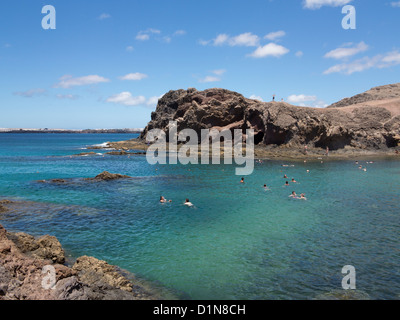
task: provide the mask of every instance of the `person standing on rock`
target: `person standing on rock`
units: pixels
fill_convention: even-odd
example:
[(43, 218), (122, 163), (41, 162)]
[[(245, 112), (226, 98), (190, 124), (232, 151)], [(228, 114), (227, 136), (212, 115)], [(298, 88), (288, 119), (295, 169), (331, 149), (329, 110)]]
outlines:
[(327, 145), (326, 150), (326, 156), (329, 156), (329, 148)]

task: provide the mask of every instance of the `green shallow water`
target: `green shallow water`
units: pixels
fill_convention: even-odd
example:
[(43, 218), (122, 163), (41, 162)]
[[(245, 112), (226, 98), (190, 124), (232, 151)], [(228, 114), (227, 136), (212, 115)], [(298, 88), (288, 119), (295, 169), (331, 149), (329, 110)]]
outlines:
[[(69, 155), (82, 152), (87, 145), (133, 138), (126, 135), (92, 135), (0, 134), (0, 196), (38, 202), (0, 217), (0, 223), (10, 230), (27, 232), (37, 235), (47, 233), (57, 236), (71, 256), (91, 255), (122, 267), (146, 279), (167, 287), (187, 299), (309, 299), (341, 288), (343, 265), (354, 265), (357, 271), (357, 288), (375, 299), (396, 299), (400, 293), (400, 203), (400, 161), (379, 161), (373, 164), (360, 163), (367, 167), (368, 172), (360, 171), (353, 161), (314, 163), (290, 163), (295, 167), (281, 167), (282, 162), (267, 161), (262, 164), (256, 164), (254, 173), (242, 185), (232, 165), (188, 165), (150, 166), (143, 156), (129, 157), (103, 156), (70, 158)], [(36, 180), (59, 178), (92, 177), (105, 170), (131, 176), (135, 179), (100, 183), (78, 183), (67, 185), (39, 184)], [(288, 196), (293, 191), (306, 193), (308, 201), (291, 200)], [(299, 183), (284, 188), (283, 174), (296, 179)], [(160, 194), (174, 201), (169, 204), (159, 204)], [(196, 207), (188, 208), (181, 204), (188, 197)], [(271, 190), (262, 189), (265, 182)]]

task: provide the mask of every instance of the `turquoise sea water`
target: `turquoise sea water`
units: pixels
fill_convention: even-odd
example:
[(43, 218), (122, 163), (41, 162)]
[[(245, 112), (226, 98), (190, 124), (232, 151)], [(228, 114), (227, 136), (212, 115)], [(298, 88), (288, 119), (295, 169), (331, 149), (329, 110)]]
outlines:
[[(357, 288), (375, 299), (397, 299), (400, 294), (400, 162), (380, 160), (372, 164), (359, 161), (368, 171), (359, 170), (354, 161), (295, 162), (285, 163), (295, 167), (282, 167), (282, 162), (270, 161), (255, 165), (255, 173), (245, 178), (245, 184), (240, 184), (233, 165), (149, 165), (144, 156), (103, 156), (69, 158), (73, 154), (84, 152), (86, 146), (111, 141), (127, 140), (136, 136), (116, 134), (0, 134), (0, 197), (33, 201), (28, 210), (0, 215), (0, 224), (13, 231), (23, 231), (36, 235), (51, 234), (56, 236), (71, 256), (91, 255), (122, 267), (148, 280), (169, 288), (185, 299), (311, 299), (321, 294), (341, 289), (342, 266), (353, 265), (357, 272)], [(93, 177), (104, 170), (132, 176), (133, 180), (62, 185), (43, 184), (35, 181), (44, 179)], [(306, 193), (307, 201), (293, 200), (288, 197), (293, 191)], [(284, 188), (283, 174), (299, 182)], [(160, 194), (174, 201), (168, 204), (158, 203)], [(191, 208), (181, 205), (187, 197), (196, 206)], [(269, 185), (269, 190), (264, 190), (263, 184)]]

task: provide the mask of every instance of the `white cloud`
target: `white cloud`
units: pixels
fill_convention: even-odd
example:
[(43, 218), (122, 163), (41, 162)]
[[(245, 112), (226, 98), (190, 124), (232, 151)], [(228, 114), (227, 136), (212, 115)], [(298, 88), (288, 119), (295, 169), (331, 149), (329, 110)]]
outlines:
[(212, 76), (206, 76), (206, 77), (199, 80), (200, 83), (204, 83), (217, 82), (221, 81), (221, 78), (220, 77)]
[[(355, 55), (362, 52), (367, 51), (370, 47), (363, 42), (361, 42), (355, 45), (352, 43), (347, 44), (342, 47), (333, 50), (325, 54), (325, 58), (341, 59), (345, 59)], [(346, 46), (350, 46), (351, 47), (346, 47)]]
[(144, 79), (148, 77), (148, 75), (142, 73), (138, 73), (139, 72), (135, 73), (131, 73), (124, 76), (119, 77), (120, 80), (125, 80), (138, 81)]
[(243, 33), (232, 37), (226, 34), (219, 34), (216, 38), (211, 41), (198, 40), (201, 45), (206, 45), (212, 42), (214, 46), (228, 45), (231, 46), (256, 46), (259, 44), (260, 38), (256, 35), (255, 35), (250, 32), (246, 32), (248, 33)]
[(132, 46), (127, 46), (126, 49), (127, 52), (131, 52), (134, 51), (134, 47)]
[(158, 102), (158, 101), (162, 96), (162, 95), (160, 96), (155, 96), (151, 97), (147, 100), (146, 105), (151, 108), (155, 108), (157, 106)]
[(394, 7), (400, 7), (400, 1), (396, 1), (398, 2), (391, 2), (391, 6)]
[(64, 99), (74, 100), (78, 99), (78, 96), (70, 94), (57, 94), (56, 97), (57, 99), (66, 100)]
[(313, 95), (309, 95), (301, 94), (297, 95), (293, 94), (295, 95), (291, 95), (286, 99), (289, 103), (298, 105), (303, 107), (307, 106), (315, 108), (324, 108), (328, 106), (324, 101), (317, 98), (317, 96)]
[(141, 41), (145, 41), (150, 39), (150, 35), (153, 34), (160, 34), (161, 32), (161, 31), (156, 29), (150, 28), (148, 29), (143, 31), (139, 31), (136, 37), (136, 39)]
[(307, 9), (319, 9), (323, 6), (329, 6), (334, 7), (343, 6), (351, 2), (353, 0), (304, 0), (303, 3), (303, 7)]
[(178, 30), (174, 32), (173, 36), (182, 36), (186, 34), (187, 32), (184, 30)]
[(216, 69), (218, 70), (213, 70), (212, 73), (219, 76), (223, 75), (226, 71), (225, 69)]
[(88, 85), (102, 83), (109, 82), (110, 80), (106, 78), (96, 75), (91, 75), (75, 78), (69, 75), (64, 75), (66, 76), (61, 77), (59, 83), (54, 86), (57, 88), (71, 88), (69, 87)]
[(143, 96), (134, 96), (129, 92), (122, 92), (120, 93), (112, 96), (105, 100), (107, 101), (105, 102), (119, 104), (127, 106), (145, 106), (153, 109), (157, 106), (158, 100), (163, 96), (154, 96), (147, 99)]
[(145, 41), (150, 39), (150, 38), (149, 34), (145, 33), (138, 33), (136, 37), (136, 40)]
[(111, 15), (106, 13), (101, 14), (98, 18), (99, 20), (103, 20), (106, 19), (111, 18)]
[(229, 39), (229, 36), (226, 34), (221, 34), (217, 36), (213, 41), (214, 46), (217, 46), (225, 44)]
[(269, 44), (259, 47), (252, 53), (253, 54), (248, 55), (254, 58), (258, 58), (271, 57), (269, 56), (275, 57), (279, 57), (284, 55), (288, 53), (289, 51), (288, 49), (280, 45), (278, 45), (274, 43), (269, 43)]
[(198, 39), (198, 43), (203, 46), (205, 46), (209, 44), (211, 42), (207, 40), (200, 39), (199, 41)]
[(200, 83), (204, 83), (217, 82), (221, 81), (221, 76), (227, 71), (224, 69), (217, 69), (210, 72), (214, 74), (215, 75), (210, 75), (200, 79), (199, 80)]
[(38, 89), (33, 89), (21, 92), (15, 92), (14, 95), (15, 95), (27, 98), (31, 98), (35, 96), (40, 96), (45, 94), (46, 92), (46, 90), (45, 89), (37, 88)]
[(264, 35), (264, 39), (270, 40), (271, 41), (275, 41), (279, 39), (280, 38), (284, 37), (286, 34), (286, 32), (281, 30), (281, 31), (272, 32), (268, 34), (265, 37)]
[(237, 36), (233, 37), (229, 39), (229, 45), (232, 46), (257, 46), (259, 43), (259, 37), (249, 32), (248, 33), (244, 33)]
[(379, 55), (372, 57), (364, 57), (360, 59), (347, 63), (338, 64), (331, 67), (323, 72), (324, 75), (335, 73), (340, 73), (348, 75), (358, 72), (360, 72), (374, 68), (380, 69), (392, 67), (400, 64), (400, 51), (393, 51), (383, 55)]
[(385, 68), (387, 64), (387, 67), (395, 65), (400, 64), (400, 54), (398, 51), (394, 51), (387, 54), (382, 59), (382, 63), (379, 67)]
[(248, 98), (255, 100), (257, 100), (261, 102), (265, 102), (264, 101), (262, 98), (262, 97), (256, 95), (252, 95)]
[(146, 104), (146, 98), (143, 96), (134, 96), (129, 92), (122, 92), (120, 93), (112, 96), (107, 99), (106, 102), (120, 104), (127, 106), (133, 106), (142, 105)]
[(291, 103), (302, 103), (306, 102), (315, 101), (317, 100), (317, 97), (316, 96), (300, 94), (301, 95), (290, 95), (287, 99), (288, 102)]
[(298, 51), (295, 53), (296, 57), (300, 57), (299, 58), (303, 56), (305, 54), (301, 51)]

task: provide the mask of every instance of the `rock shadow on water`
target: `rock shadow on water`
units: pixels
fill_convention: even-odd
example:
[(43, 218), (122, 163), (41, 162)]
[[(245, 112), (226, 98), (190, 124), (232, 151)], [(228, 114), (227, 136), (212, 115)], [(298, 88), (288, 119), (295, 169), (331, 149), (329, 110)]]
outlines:
[[(96, 216), (102, 213), (101, 209), (83, 206), (73, 205), (64, 205), (24, 200), (17, 199), (19, 200), (0, 200), (0, 218), (9, 221), (18, 221), (21, 219), (30, 218), (32, 222), (35, 220), (50, 220), (59, 216), (66, 217), (89, 217)], [(2, 204), (6, 204), (6, 206)]]

